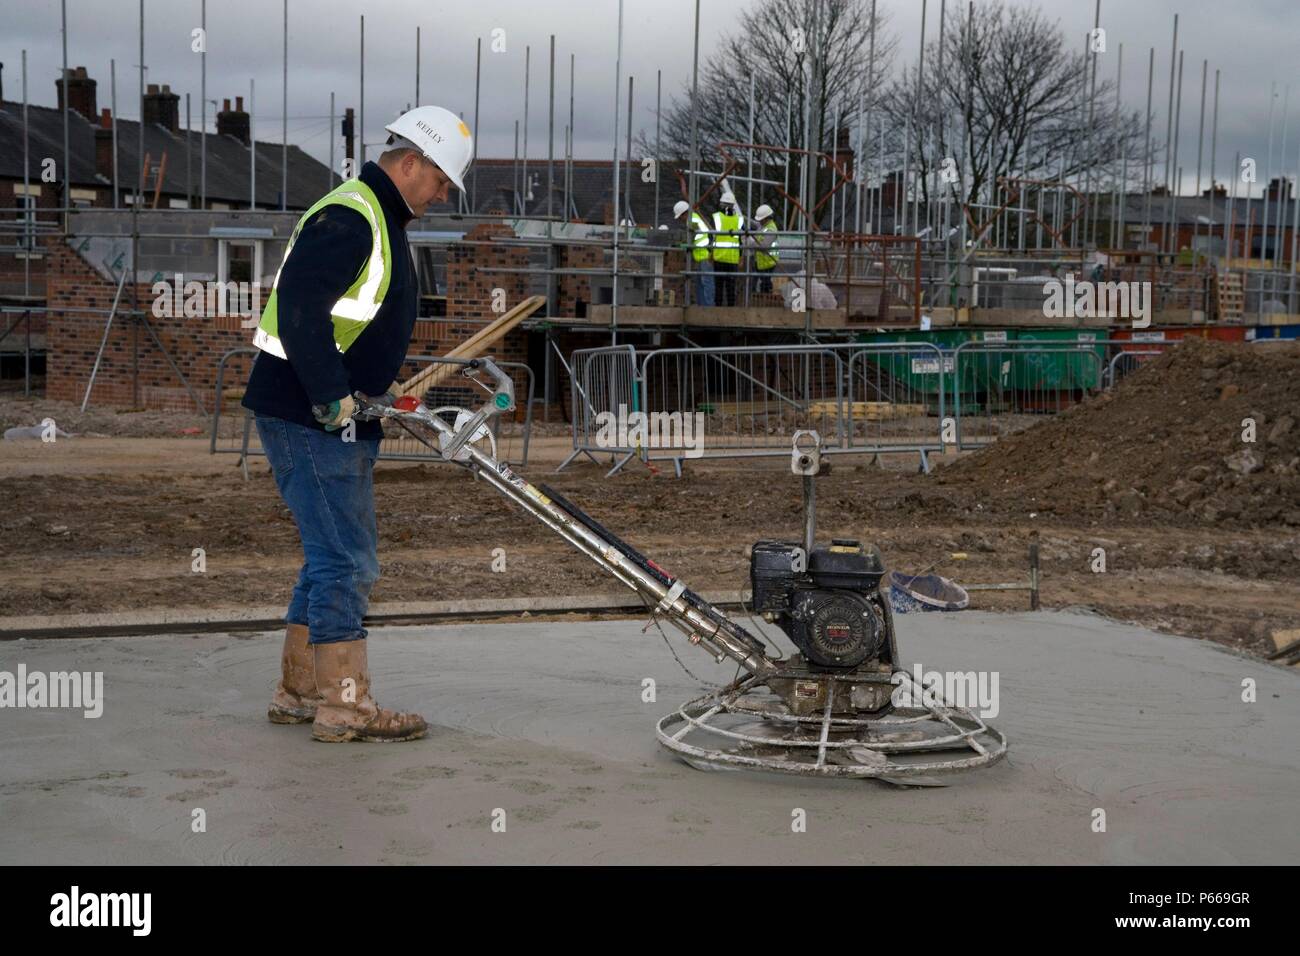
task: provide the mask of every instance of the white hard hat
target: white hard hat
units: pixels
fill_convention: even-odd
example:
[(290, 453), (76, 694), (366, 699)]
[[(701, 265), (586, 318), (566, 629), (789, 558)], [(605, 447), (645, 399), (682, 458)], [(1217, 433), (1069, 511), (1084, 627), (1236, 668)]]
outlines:
[(420, 106), (404, 113), (384, 128), (390, 133), (408, 140), (443, 171), (457, 188), (464, 192), (464, 177), (474, 156), (473, 139), (469, 129), (459, 116), (440, 106)]
[(755, 212), (754, 217), (755, 221), (762, 221), (772, 216), (773, 212), (772, 208), (766, 204), (761, 204)]
[(673, 207), (673, 215), (675, 219), (680, 217), (690, 209), (689, 203), (683, 200), (679, 200)]
[(735, 196), (729, 191), (727, 191), (722, 194), (720, 202), (724, 205), (735, 205), (736, 201)]

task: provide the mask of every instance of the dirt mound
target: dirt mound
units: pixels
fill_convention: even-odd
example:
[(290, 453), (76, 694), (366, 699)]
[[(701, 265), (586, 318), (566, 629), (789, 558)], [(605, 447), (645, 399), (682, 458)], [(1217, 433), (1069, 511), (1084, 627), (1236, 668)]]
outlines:
[(1300, 344), (1231, 344), (1194, 338), (1186, 340), (1127, 377), (1116, 388), (940, 469), (941, 483), (972, 484), (992, 498), (1033, 496), (1041, 512), (1203, 523), (1239, 527), (1300, 526)]
[[(211, 421), (195, 411), (120, 410), (110, 405), (93, 403), (85, 412), (80, 411), (80, 404), (34, 397), (10, 396), (0, 401), (0, 433), (11, 427), (39, 426), (45, 418), (53, 418), (58, 429), (80, 437), (130, 437), (135, 438), (210, 437)], [(242, 425), (242, 415), (225, 415), (223, 419), (223, 435), (234, 435)]]

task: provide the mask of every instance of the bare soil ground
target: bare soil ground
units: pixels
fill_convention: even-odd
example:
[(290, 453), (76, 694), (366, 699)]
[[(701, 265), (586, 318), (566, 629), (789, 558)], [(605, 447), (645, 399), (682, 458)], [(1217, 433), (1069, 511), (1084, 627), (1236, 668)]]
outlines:
[[(1031, 534), (1041, 541), (1043, 603), (1050, 607), (1082, 606), (1124, 620), (1264, 654), (1273, 650), (1272, 631), (1300, 626), (1300, 478), (1300, 428), (1294, 427), (1300, 349), (1254, 350), (1211, 345), (1177, 349), (1106, 396), (921, 476), (910, 471), (915, 459), (894, 461), (889, 469), (840, 459), (818, 482), (819, 534), (878, 543), (890, 568), (915, 572), (957, 550), (969, 557), (937, 568), (964, 584), (1025, 581)], [(0, 443), (0, 489), (9, 505), (0, 516), (0, 616), (177, 607), (231, 607), (286, 602), (302, 558), (295, 529), (262, 459), (245, 482), (232, 455), (208, 456), (206, 440), (168, 437), (196, 423), (161, 413), (79, 420), (65, 408), (13, 400), (0, 415), (0, 424), (31, 424), (50, 411), (67, 431), (125, 436)], [(383, 576), (372, 597), (377, 602), (609, 592), (612, 580), (544, 527), (459, 469), (443, 465), (381, 463), (375, 477)], [(690, 462), (682, 479), (635, 464), (615, 478), (604, 478), (606, 468), (584, 461), (552, 474), (568, 443), (559, 437), (538, 440), (528, 478), (549, 484), (698, 590), (747, 587), (747, 546), (758, 538), (800, 538), (801, 487), (785, 461)], [(978, 592), (972, 606), (994, 609), (1025, 608), (1026, 592)], [(1258, 418), (1258, 443), (1240, 443), (1241, 418)], [(195, 547), (206, 552), (206, 573), (190, 570)], [(491, 570), (497, 547), (505, 551), (505, 573)], [(1105, 551), (1105, 572), (1093, 571), (1098, 547)]]

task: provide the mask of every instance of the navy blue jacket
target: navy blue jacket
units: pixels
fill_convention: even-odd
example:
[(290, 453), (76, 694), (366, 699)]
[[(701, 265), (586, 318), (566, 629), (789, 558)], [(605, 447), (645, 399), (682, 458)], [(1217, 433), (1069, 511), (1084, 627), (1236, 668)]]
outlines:
[[(359, 211), (333, 203), (314, 214), (303, 227), (280, 273), (277, 289), (277, 331), (289, 360), (258, 351), (241, 405), (259, 414), (277, 417), (310, 427), (323, 428), (312, 415), (312, 404), (327, 404), (359, 390), (368, 395), (382, 395), (397, 377), (406, 355), (415, 322), (418, 290), (405, 229), (413, 214), (393, 182), (375, 162), (366, 162), (358, 178), (374, 191), (383, 209), (391, 252), (392, 276), (380, 309), (344, 354), (334, 344), (330, 309), (362, 272), (372, 249), (372, 233), (368, 220)], [(360, 439), (381, 438), (382, 430), (378, 421), (358, 421), (355, 436)]]

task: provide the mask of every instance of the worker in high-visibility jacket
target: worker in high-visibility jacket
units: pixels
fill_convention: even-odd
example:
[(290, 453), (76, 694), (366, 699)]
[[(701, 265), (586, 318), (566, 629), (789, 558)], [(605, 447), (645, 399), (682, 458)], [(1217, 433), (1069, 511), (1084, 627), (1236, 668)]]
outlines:
[(779, 230), (772, 218), (773, 210), (768, 204), (762, 204), (756, 210), (747, 239), (753, 251), (755, 270), (758, 274), (756, 281), (756, 292), (772, 292), (772, 275), (779, 261)]
[(281, 658), (282, 673), (267, 711), (275, 724), (313, 723), (312, 738), (324, 741), (405, 741), (424, 736), (429, 726), (419, 715), (380, 708), (371, 693), (364, 618), (379, 569), (372, 472), (383, 434), (378, 420), (353, 421), (357, 393), (392, 401), (392, 385), (403, 367), (415, 323), (419, 289), (405, 230), (432, 204), (446, 202), (450, 188), (461, 189), (474, 152), (471, 132), (455, 113), (437, 106), (420, 106), (404, 114), (385, 127), (391, 135), (379, 158), (310, 206), (294, 228), (252, 342), (259, 350), (241, 403), (251, 411), (277, 487), (297, 526), (305, 558), (285, 616), (287, 626)]
[(695, 304), (703, 306), (712, 306), (714, 302), (714, 277), (712, 273), (711, 254), (711, 232), (708, 224), (698, 212), (691, 210), (689, 203), (683, 200), (676, 203), (673, 208), (674, 218), (685, 225), (688, 231), (691, 250), (691, 267)]
[(721, 208), (713, 214), (713, 266), (716, 274), (717, 302), (719, 306), (735, 306), (737, 302), (737, 273), (740, 267), (741, 253), (741, 234), (745, 227), (745, 218), (741, 212), (732, 193), (728, 191), (723, 193), (721, 200)]

